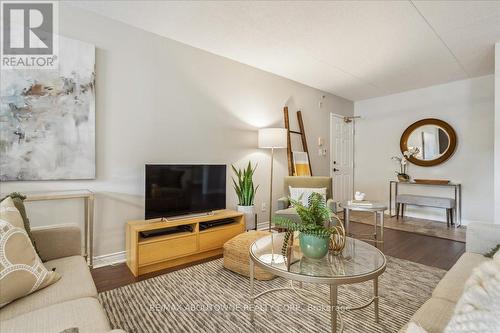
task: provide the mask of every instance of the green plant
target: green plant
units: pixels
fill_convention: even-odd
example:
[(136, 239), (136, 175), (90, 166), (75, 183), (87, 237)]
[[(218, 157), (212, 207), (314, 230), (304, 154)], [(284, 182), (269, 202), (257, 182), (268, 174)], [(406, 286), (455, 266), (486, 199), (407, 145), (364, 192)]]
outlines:
[(233, 177), (232, 179), (234, 188), (238, 197), (240, 207), (241, 206), (252, 206), (254, 203), (255, 194), (259, 186), (254, 186), (253, 179), (253, 175), (257, 166), (256, 165), (253, 169), (250, 161), (247, 167), (242, 170), (240, 169), (236, 169), (234, 165), (232, 165), (232, 169), (237, 177), (237, 182)]
[(305, 234), (315, 236), (321, 238), (329, 238), (339, 230), (331, 225), (331, 212), (327, 207), (323, 196), (318, 193), (312, 193), (308, 199), (308, 206), (303, 205), (301, 201), (294, 200), (290, 198), (289, 199), (291, 203), (295, 208), (297, 213), (300, 218), (301, 222), (297, 222), (285, 217), (277, 216), (273, 217), (273, 221), (276, 225), (286, 229), (286, 232), (281, 253), (286, 257), (286, 249), (291, 235), (295, 230)]

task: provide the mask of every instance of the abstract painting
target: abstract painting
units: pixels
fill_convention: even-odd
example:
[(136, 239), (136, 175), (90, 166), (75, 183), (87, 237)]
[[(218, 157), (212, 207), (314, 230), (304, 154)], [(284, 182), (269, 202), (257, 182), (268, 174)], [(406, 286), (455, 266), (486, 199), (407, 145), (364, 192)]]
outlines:
[(95, 46), (87, 43), (67, 38), (59, 38), (59, 66), (58, 70), (40, 69), (6, 69), (1, 71), (0, 94), (0, 181), (34, 180), (95, 179)]

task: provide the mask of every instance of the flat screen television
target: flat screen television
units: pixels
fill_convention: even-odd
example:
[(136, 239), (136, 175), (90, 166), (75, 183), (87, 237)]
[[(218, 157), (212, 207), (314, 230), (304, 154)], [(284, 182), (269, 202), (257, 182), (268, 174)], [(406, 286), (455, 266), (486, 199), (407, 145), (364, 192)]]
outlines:
[(226, 165), (190, 165), (184, 164), (180, 165), (168, 164), (147, 164), (145, 168), (145, 218), (149, 219), (163, 217), (168, 217), (209, 212), (226, 208)]

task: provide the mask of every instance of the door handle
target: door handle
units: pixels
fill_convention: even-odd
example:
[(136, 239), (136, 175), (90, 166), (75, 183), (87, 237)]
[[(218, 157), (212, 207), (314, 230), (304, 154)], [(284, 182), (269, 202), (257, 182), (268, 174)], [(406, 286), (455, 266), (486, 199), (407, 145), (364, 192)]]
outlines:
[(340, 170), (339, 169), (333, 168), (334, 173), (335, 172)]

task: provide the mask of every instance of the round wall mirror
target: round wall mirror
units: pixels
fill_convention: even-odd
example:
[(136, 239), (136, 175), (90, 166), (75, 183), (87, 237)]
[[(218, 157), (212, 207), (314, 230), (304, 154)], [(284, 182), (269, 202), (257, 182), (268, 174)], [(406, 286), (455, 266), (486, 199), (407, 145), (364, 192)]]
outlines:
[(419, 152), (407, 159), (412, 163), (421, 166), (434, 166), (444, 162), (452, 156), (456, 148), (457, 140), (455, 131), (449, 124), (441, 120), (429, 118), (418, 121), (409, 126), (402, 134), (400, 142), (400, 147), (402, 154), (406, 151), (416, 150)]

